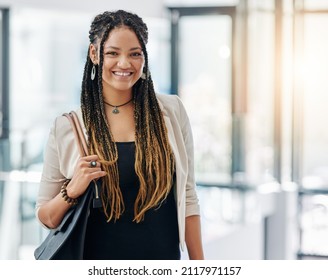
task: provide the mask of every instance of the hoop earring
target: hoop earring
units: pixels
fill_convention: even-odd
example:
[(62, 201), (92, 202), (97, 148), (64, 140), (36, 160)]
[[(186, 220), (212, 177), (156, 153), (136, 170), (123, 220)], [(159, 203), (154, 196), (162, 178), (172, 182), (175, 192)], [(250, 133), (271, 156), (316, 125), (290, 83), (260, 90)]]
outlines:
[(93, 65), (91, 72), (91, 80), (93, 81), (95, 79), (96, 73), (96, 68), (94, 64)]
[(147, 78), (148, 76), (149, 78), (149, 70), (146, 71), (145, 67), (143, 70), (142, 76), (141, 74), (141, 79), (146, 80)]

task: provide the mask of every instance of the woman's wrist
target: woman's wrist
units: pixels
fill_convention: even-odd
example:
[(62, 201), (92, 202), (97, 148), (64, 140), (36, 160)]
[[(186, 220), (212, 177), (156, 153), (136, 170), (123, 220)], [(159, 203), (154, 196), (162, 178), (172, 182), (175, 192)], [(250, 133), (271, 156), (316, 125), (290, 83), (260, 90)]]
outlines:
[(72, 206), (77, 204), (78, 203), (78, 199), (76, 198), (70, 197), (67, 192), (67, 187), (70, 181), (71, 180), (66, 180), (63, 184), (61, 188), (61, 194), (62, 198), (66, 201), (67, 204), (72, 205)]

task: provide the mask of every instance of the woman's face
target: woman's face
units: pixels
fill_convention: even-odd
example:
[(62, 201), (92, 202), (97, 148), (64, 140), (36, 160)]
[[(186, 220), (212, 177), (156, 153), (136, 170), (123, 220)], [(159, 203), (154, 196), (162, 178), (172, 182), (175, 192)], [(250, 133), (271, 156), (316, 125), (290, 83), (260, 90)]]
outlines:
[(107, 90), (119, 92), (131, 92), (133, 85), (138, 81), (142, 74), (145, 61), (142, 49), (136, 34), (131, 30), (126, 27), (115, 28), (110, 34), (104, 45), (104, 49), (103, 72), (102, 76), (104, 93)]

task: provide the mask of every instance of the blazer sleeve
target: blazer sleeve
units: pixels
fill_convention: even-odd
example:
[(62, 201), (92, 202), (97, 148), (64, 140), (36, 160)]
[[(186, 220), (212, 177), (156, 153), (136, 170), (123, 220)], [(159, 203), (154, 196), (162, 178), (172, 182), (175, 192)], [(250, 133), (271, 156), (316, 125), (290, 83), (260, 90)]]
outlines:
[(50, 130), (44, 150), (43, 168), (35, 208), (35, 212), (37, 219), (41, 222), (38, 217), (38, 212), (41, 206), (55, 197), (60, 191), (60, 189), (65, 180), (71, 178), (73, 174), (74, 168), (79, 157), (78, 150), (76, 146), (74, 135), (72, 131), (71, 126), (67, 118), (63, 116), (59, 116), (55, 120)]

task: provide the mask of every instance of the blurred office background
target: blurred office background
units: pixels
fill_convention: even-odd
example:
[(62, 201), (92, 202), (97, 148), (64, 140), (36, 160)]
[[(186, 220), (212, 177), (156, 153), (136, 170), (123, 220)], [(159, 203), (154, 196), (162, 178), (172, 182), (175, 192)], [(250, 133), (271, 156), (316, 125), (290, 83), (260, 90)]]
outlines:
[(197, 188), (201, 204), (203, 239), (206, 259), (328, 259), (328, 111), (328, 85), (327, 81), (328, 63), (328, 0), (125, 0), (117, 1), (95, 0), (0, 0), (0, 235), (0, 259), (33, 259), (33, 251), (47, 233), (36, 221), (34, 208), (42, 166), (44, 145), (55, 117), (79, 106), (81, 78), (88, 46), (88, 30), (93, 17), (104, 10), (125, 9), (138, 13), (148, 24), (150, 35), (149, 45), (150, 65), (156, 89), (160, 94), (178, 94), (182, 99), (189, 114), (194, 135)]

